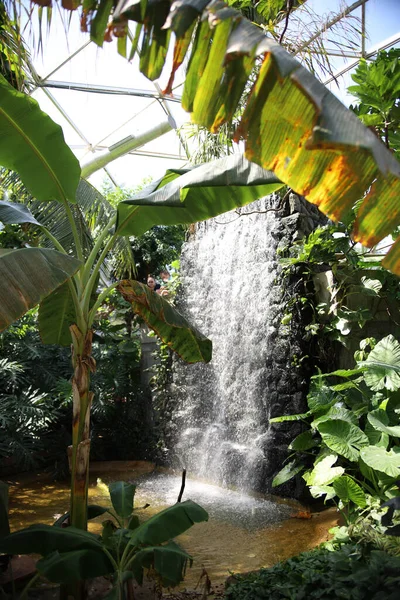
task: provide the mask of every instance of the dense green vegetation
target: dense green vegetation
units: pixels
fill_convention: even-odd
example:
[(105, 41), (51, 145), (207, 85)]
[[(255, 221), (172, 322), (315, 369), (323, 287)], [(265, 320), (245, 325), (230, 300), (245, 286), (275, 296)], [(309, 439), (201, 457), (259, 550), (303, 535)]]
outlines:
[[(233, 193), (209, 165), (182, 175), (171, 172), (135, 199), (120, 198), (117, 207), (80, 179), (80, 166), (63, 140), (59, 129), (29, 97), (11, 87), (21, 88), (21, 63), (2, 49), (5, 77), (0, 78), (3, 113), (0, 122), (8, 143), (1, 143), (0, 159), (5, 168), (18, 172), (29, 193), (2, 195), (0, 217), (6, 227), (1, 234), (0, 276), (9, 283), (1, 291), (1, 328), (11, 327), (2, 335), (0, 357), (0, 456), (14, 461), (15, 469), (49, 465), (62, 469), (61, 448), (72, 442), (71, 526), (63, 528), (38, 525), (5, 538), (0, 544), (0, 552), (41, 553), (37, 576), (42, 575), (64, 584), (103, 574), (112, 575), (117, 598), (124, 598), (129, 579), (141, 581), (143, 567), (154, 566), (164, 583), (179, 583), (189, 556), (169, 540), (208, 515), (198, 506), (179, 503), (142, 525), (133, 515), (134, 486), (119, 481), (110, 487), (113, 523), (105, 522), (101, 538), (85, 532), (87, 519), (106, 512), (106, 508), (87, 506), (87, 481), (90, 442), (93, 457), (122, 458), (151, 454), (154, 444), (145, 396), (138, 379), (139, 344), (130, 310), (114, 297), (115, 287), (176, 352), (189, 361), (210, 360), (210, 343), (140, 281), (116, 281), (135, 272), (139, 280), (172, 261), (182, 242), (182, 226), (243, 204), (283, 185), (276, 175), (261, 173), (248, 163), (220, 162), (222, 176), (237, 185)], [(317, 597), (394, 598), (398, 560), (381, 551), (366, 549), (366, 542), (378, 546), (382, 537), (397, 538), (398, 520), (400, 345), (391, 335), (377, 342), (370, 336), (361, 344), (355, 368), (315, 375), (308, 399), (308, 410), (305, 414), (279, 417), (275, 421), (303, 420), (306, 429), (291, 442), (289, 461), (274, 481), (278, 485), (301, 471), (312, 495), (336, 502), (348, 526), (336, 532), (344, 547), (314, 552), (254, 576), (237, 593), (233, 587), (226, 594), (231, 598)], [(312, 107), (312, 89), (322, 89), (279, 48), (265, 41), (266, 59), (256, 75), (257, 85), (247, 100), (236, 138), (247, 137), (249, 157), (271, 169), (297, 190), (324, 196), (323, 210), (346, 219), (343, 227), (319, 230), (285, 258), (289, 269), (305, 269), (308, 276), (331, 269), (336, 283), (334, 302), (313, 305), (315, 317), (308, 329), (308, 336), (330, 335), (343, 343), (374, 317), (373, 310), (351, 306), (350, 296), (359, 292), (373, 299), (385, 300), (393, 317), (399, 292), (395, 279), (355, 250), (347, 234), (353, 226), (359, 238), (372, 243), (393, 232), (398, 224), (396, 207), (389, 202), (398, 187), (397, 168), (390, 153), (327, 94), (324, 111), (306, 122), (303, 117)], [(216, 59), (225, 56), (232, 23), (258, 46), (261, 34), (233, 12), (223, 9), (214, 31), (205, 19), (198, 25), (195, 43), (190, 45), (195, 16), (188, 13), (172, 24), (183, 46), (179, 61), (190, 47), (191, 57), (182, 101), (198, 123), (212, 130), (231, 120), (253, 68), (253, 53), (237, 53), (241, 62), (236, 73), (233, 58), (216, 72)], [(353, 90), (361, 102), (355, 111), (395, 153), (398, 149), (398, 53), (381, 54), (371, 68), (363, 62), (354, 77), (357, 85)], [(91, 4), (91, 37), (101, 46), (107, 27), (107, 10), (123, 31), (127, 19), (136, 20), (141, 43), (140, 69), (152, 79), (159, 77), (170, 35), (144, 2), (119, 12), (103, 2)], [(328, 172), (338, 167), (324, 146), (329, 141), (346, 165), (349, 194), (343, 199)], [(260, 118), (264, 128), (271, 103), (282, 107), (270, 135), (259, 136)], [(285, 15), (283, 2), (258, 4), (263, 19)], [(327, 139), (322, 127), (316, 136), (310, 124), (316, 118), (331, 120), (336, 115)], [(396, 271), (399, 263), (396, 245), (386, 265)], [(352, 210), (356, 195), (368, 190), (368, 199)], [(357, 163), (360, 138), (367, 151)], [(299, 112), (295, 130), (291, 121), (294, 105)], [(305, 141), (315, 146), (311, 163)], [(38, 330), (47, 346), (38, 350)], [(383, 549), (397, 551), (396, 539)], [(290, 70), (298, 72), (295, 86), (289, 76)], [(68, 348), (72, 341), (72, 367), (68, 362)], [(72, 591), (77, 599), (83, 593), (79, 585)], [(0, 514), (3, 526), (6, 513), (2, 502)], [(275, 75), (289, 64), (288, 75)], [(39, 304), (39, 315), (26, 311)], [(286, 167), (294, 147), (296, 159)], [(306, 296), (297, 299), (304, 305), (311, 303)], [(91, 443), (89, 427), (90, 415), (93, 419)], [(353, 125), (357, 135), (347, 139)], [(2, 12), (3, 25), (11, 26)], [(253, 8), (240, 1), (241, 8)]]
[(400, 558), (391, 556), (384, 552), (376, 550), (363, 550), (356, 546), (350, 544), (334, 551), (320, 549), (298, 555), (267, 570), (264, 569), (245, 578), (228, 587), (226, 595), (227, 600), (281, 600), (285, 599), (296, 600), (322, 599), (331, 600), (393, 600), (397, 599), (400, 580)]

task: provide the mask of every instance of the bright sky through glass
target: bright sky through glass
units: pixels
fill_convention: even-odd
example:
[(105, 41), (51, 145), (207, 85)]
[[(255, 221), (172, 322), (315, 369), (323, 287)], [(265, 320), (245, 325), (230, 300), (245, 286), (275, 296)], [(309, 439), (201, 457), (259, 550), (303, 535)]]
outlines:
[[(165, 105), (154, 99), (116, 94), (115, 95), (49, 88), (53, 101), (40, 88), (32, 94), (48, 114), (63, 127), (66, 140), (81, 161), (94, 156), (91, 147), (107, 147), (130, 135), (136, 136), (168, 118), (165, 108), (170, 111), (178, 126), (189, 120), (189, 116), (181, 109), (179, 103), (167, 101)], [(155, 85), (139, 73), (137, 58), (131, 63), (117, 54), (116, 42), (105, 43), (102, 49), (91, 43), (59, 69), (60, 64), (89, 41), (89, 35), (79, 32), (79, 16), (77, 12), (72, 13), (69, 28), (63, 25), (57, 4), (53, 10), (53, 19), (49, 33), (44, 33), (47, 26), (43, 25), (45, 42), (41, 53), (35, 55), (32, 50), (32, 61), (39, 76), (55, 82), (73, 84), (94, 85), (156, 92)], [(145, 155), (128, 155), (109, 164), (108, 171), (120, 186), (133, 187), (141, 183), (144, 178), (156, 178), (162, 175), (167, 168), (182, 166), (187, 160), (175, 131), (171, 131), (140, 149), (147, 153), (172, 155), (167, 158)], [(367, 52), (383, 40), (400, 33), (400, 0), (368, 0), (366, 7), (366, 24), (368, 35), (366, 46)], [(353, 3), (337, 0), (308, 0), (307, 5), (327, 20), (329, 12), (334, 12)], [(328, 87), (346, 104), (351, 102), (345, 91), (351, 80), (348, 74), (338, 80), (339, 86), (333, 81)], [(89, 179), (98, 187), (108, 178), (102, 169)], [(331, 57), (335, 70), (340, 71), (349, 59)], [(168, 77), (168, 67), (158, 83), (162, 90)], [(182, 83), (183, 73), (177, 73), (176, 84)], [(361, 6), (352, 14), (361, 19)], [(66, 118), (56, 108), (54, 101), (62, 107)], [(329, 47), (329, 31), (325, 36), (327, 49)], [(68, 19), (68, 13), (62, 11), (64, 20)], [(32, 29), (37, 39), (37, 25)], [(68, 123), (68, 119), (74, 124), (75, 129)], [(181, 87), (175, 93), (180, 96)]]

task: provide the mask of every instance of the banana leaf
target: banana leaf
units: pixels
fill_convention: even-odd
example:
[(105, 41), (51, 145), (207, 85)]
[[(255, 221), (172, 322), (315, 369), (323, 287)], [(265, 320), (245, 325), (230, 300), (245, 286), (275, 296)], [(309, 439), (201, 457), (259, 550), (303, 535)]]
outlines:
[(188, 224), (210, 218), (238, 207), (246, 205), (283, 187), (282, 182), (273, 174), (250, 162), (238, 153), (194, 168), (167, 171), (164, 177), (152, 183), (132, 198), (119, 203), (118, 210), (117, 232), (121, 235), (140, 235), (155, 225)]
[(212, 342), (204, 336), (186, 321), (184, 317), (166, 300), (143, 284), (137, 281), (122, 280), (118, 285), (118, 289), (126, 301), (130, 303), (135, 313), (140, 315), (162, 340), (184, 360), (189, 363), (202, 362), (210, 362), (212, 353)]
[(18, 92), (0, 74), (0, 165), (16, 171), (32, 195), (39, 200), (75, 201), (75, 193), (79, 182), (80, 172), (79, 162), (65, 142), (61, 127), (52, 121), (48, 115), (41, 111), (37, 102), (25, 94)]
[[(165, 25), (175, 32), (178, 44), (195, 21), (203, 25), (194, 29), (185, 86), (183, 93), (185, 107), (190, 110), (194, 121), (214, 131), (232, 115), (232, 90), (235, 89), (235, 102), (239, 101), (238, 86), (244, 89), (245, 81), (243, 74), (250, 67), (242, 65), (245, 57), (254, 62), (259, 56), (264, 60), (252, 89), (235, 136), (237, 141), (245, 140), (247, 158), (272, 171), (296, 192), (303, 195), (335, 221), (344, 220), (358, 199), (365, 197), (359, 210), (353, 233), (356, 240), (371, 247), (391, 233), (400, 223), (400, 165), (376, 135), (364, 126), (358, 118), (278, 44), (265, 36), (264, 32), (244, 18), (240, 13), (220, 2), (182, 0), (173, 6)], [(383, 261), (383, 265), (400, 275), (400, 240), (398, 240)], [(117, 8), (120, 17), (137, 19), (128, 9), (125, 14), (122, 1)], [(168, 88), (172, 89), (171, 79)]]
[(60, 286), (76, 272), (81, 265), (80, 261), (51, 249), (27, 248), (16, 250), (1, 250), (0, 255), (0, 279), (2, 283), (0, 290), (0, 332), (4, 329)]

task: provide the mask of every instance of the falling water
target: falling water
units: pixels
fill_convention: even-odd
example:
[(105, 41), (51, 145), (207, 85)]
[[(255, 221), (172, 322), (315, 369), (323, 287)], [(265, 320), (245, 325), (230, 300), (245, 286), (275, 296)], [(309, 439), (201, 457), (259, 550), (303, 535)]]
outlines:
[(269, 368), (275, 353), (287, 355), (286, 340), (278, 340), (277, 332), (281, 319), (281, 287), (275, 284), (278, 269), (277, 246), (279, 237), (276, 232), (279, 221), (274, 212), (262, 212), (278, 203), (278, 198), (270, 196), (247, 207), (241, 211), (254, 214), (239, 217), (234, 211), (199, 225), (193, 238), (184, 248), (181, 264), (183, 290), (182, 307), (185, 314), (213, 342), (213, 358), (209, 364), (185, 366), (181, 362), (175, 364), (172, 391), (177, 403), (173, 412), (171, 428), (174, 432), (174, 441), (177, 466), (186, 467), (191, 474), (224, 485), (233, 485), (241, 489), (260, 489), (270, 455), (273, 451), (268, 423), (270, 411), (269, 392), (270, 381)]

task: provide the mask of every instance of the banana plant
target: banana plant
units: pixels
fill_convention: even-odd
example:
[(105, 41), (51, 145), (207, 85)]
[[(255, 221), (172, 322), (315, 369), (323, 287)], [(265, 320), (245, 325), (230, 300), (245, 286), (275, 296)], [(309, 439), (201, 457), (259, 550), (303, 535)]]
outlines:
[[(400, 223), (400, 164), (383, 143), (319, 81), (279, 44), (265, 35), (265, 31), (248, 20), (239, 12), (220, 0), (119, 0), (118, 4), (105, 0), (89, 3), (77, 0), (66, 7), (72, 9), (82, 6), (82, 28), (90, 27), (90, 39), (100, 46), (114, 34), (117, 38), (119, 52), (127, 57), (126, 47), (130, 34), (127, 23), (134, 24), (135, 30), (129, 59), (138, 53), (140, 72), (153, 81), (161, 76), (167, 57), (173, 53), (173, 64), (165, 94), (172, 94), (175, 73), (183, 63), (187, 64), (182, 99), (182, 107), (190, 113), (193, 122), (215, 132), (224, 124), (232, 122), (232, 116), (240, 112), (240, 123), (234, 135), (235, 141), (244, 141), (246, 158), (273, 172), (297, 193), (303, 195), (334, 221), (346, 220), (356, 202), (362, 200), (353, 229), (354, 238), (365, 245), (373, 246), (396, 230)], [(400, 240), (399, 236), (382, 264), (400, 276)], [(279, 2), (268, 5), (275, 14), (282, 8)], [(33, 0), (42, 7), (44, 0)], [(238, 110), (245, 99), (245, 110)], [(261, 63), (261, 69), (253, 69)]]
[[(90, 378), (96, 367), (92, 354), (93, 325), (97, 310), (113, 288), (118, 288), (131, 301), (134, 308), (173, 350), (188, 362), (209, 361), (211, 357), (211, 342), (193, 327), (165, 300), (137, 281), (115, 281), (99, 291), (99, 277), (109, 254), (121, 245), (130, 246), (127, 236), (142, 233), (157, 224), (189, 224), (246, 204), (284, 186), (277, 177), (240, 156), (220, 160), (215, 163), (181, 171), (169, 171), (143, 193), (121, 205), (118, 212), (110, 210), (96, 238), (88, 244), (88, 235), (80, 207), (101, 201), (100, 194), (86, 182), (80, 180), (79, 164), (64, 140), (60, 128), (42, 111), (34, 100), (12, 88), (4, 79), (0, 77), (0, 164), (17, 172), (28, 190), (41, 204), (34, 215), (23, 203), (0, 201), (0, 221), (6, 224), (24, 224), (37, 229), (52, 247), (29, 247), (17, 250), (0, 250), (0, 331), (39, 303), (39, 328), (43, 342), (72, 346), (73, 431), (72, 445), (69, 451), (72, 478), (71, 489), (71, 524), (77, 528), (86, 529), (88, 474), (90, 447), (90, 409), (93, 397), (90, 387)], [(67, 221), (69, 225), (67, 235), (59, 223)]]
[[(153, 568), (162, 584), (169, 587), (179, 584), (183, 579), (187, 564), (192, 564), (192, 558), (174, 542), (173, 538), (185, 532), (195, 524), (208, 520), (208, 514), (202, 507), (190, 500), (179, 502), (163, 510), (142, 523), (134, 509), (134, 499), (136, 488), (133, 484), (120, 481), (109, 484), (109, 490), (112, 507), (89, 505), (87, 509), (88, 518), (92, 519), (107, 514), (112, 518), (102, 521), (102, 535), (96, 535), (71, 526), (63, 528), (71, 515), (67, 513), (55, 522), (53, 526), (38, 524), (5, 536), (0, 542), (0, 553), (15, 554), (38, 554), (43, 557), (36, 563), (37, 573), (27, 585), (20, 597), (25, 597), (28, 588), (32, 586), (38, 577), (43, 576), (54, 583), (69, 584), (100, 576), (111, 576), (113, 588), (107, 597), (121, 600), (126, 597), (125, 590), (134, 578), (141, 586), (144, 569)], [(3, 506), (0, 487), (0, 511)]]

